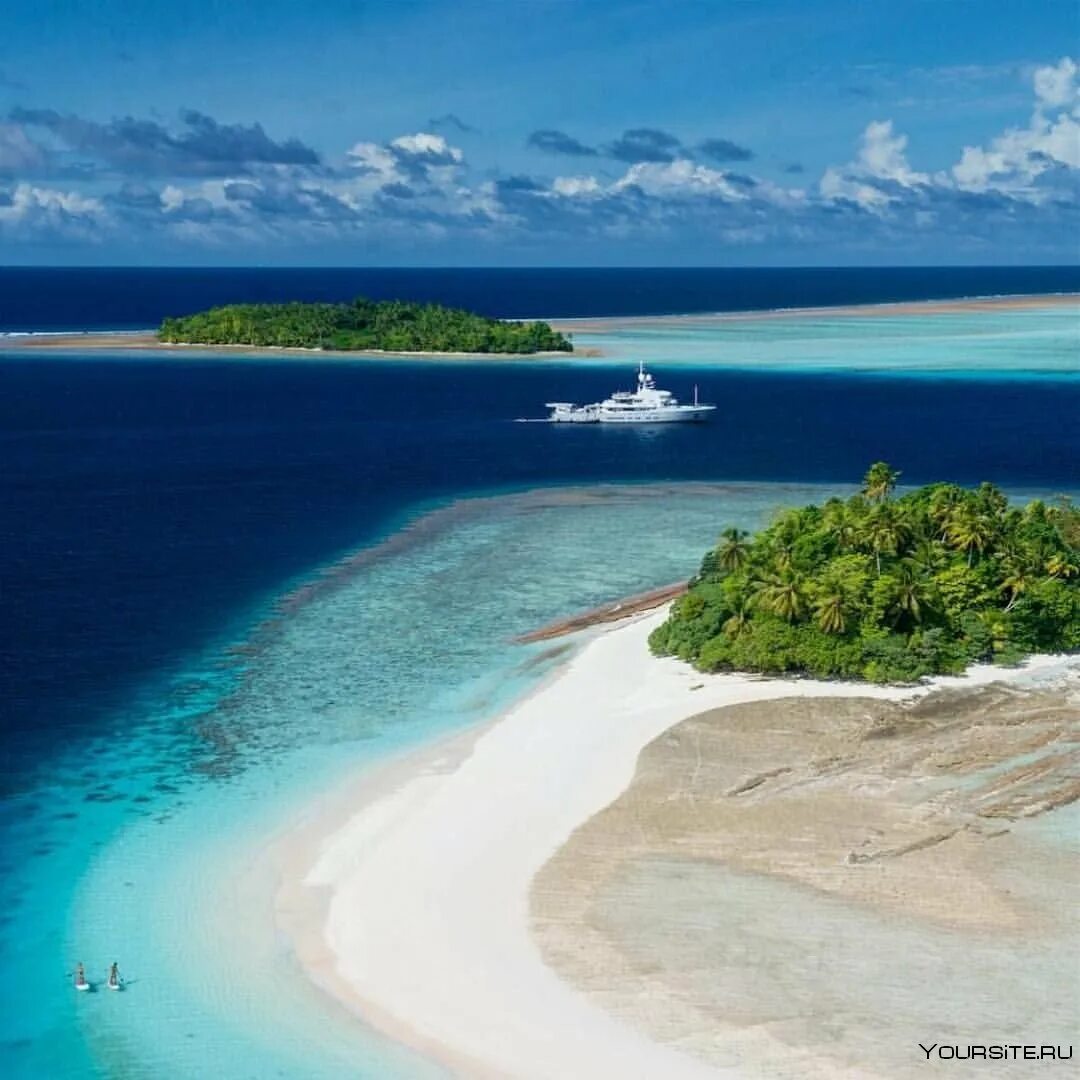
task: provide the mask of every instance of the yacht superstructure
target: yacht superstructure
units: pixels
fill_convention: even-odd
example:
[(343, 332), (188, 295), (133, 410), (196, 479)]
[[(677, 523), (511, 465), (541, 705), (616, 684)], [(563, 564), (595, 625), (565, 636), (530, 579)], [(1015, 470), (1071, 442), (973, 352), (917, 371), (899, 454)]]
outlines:
[(581, 405), (565, 402), (548, 402), (547, 407), (552, 410), (548, 419), (552, 422), (591, 423), (632, 423), (645, 424), (679, 422), (703, 422), (716, 409), (716, 405), (698, 403), (696, 386), (693, 404), (681, 404), (671, 392), (657, 388), (654, 378), (646, 370), (642, 361), (639, 365), (636, 391), (616, 391), (608, 398), (596, 403)]

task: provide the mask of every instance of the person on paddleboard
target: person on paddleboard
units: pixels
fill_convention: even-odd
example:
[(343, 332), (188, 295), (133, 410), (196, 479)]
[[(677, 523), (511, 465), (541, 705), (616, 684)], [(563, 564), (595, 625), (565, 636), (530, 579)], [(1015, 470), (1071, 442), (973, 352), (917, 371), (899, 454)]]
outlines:
[(119, 989), (120, 985), (120, 979), (117, 962), (113, 962), (110, 968), (108, 979), (108, 987), (111, 989)]
[(83, 990), (87, 988), (89, 984), (86, 979), (83, 962), (77, 963), (74, 978), (74, 984), (76, 989)]

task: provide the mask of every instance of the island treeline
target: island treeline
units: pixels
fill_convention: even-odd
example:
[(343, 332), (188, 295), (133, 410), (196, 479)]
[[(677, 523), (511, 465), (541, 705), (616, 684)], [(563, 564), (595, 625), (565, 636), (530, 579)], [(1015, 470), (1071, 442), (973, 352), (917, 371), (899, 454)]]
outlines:
[(973, 661), (1016, 662), (1028, 653), (1080, 650), (1080, 510), (1066, 499), (1012, 507), (1000, 489), (986, 483), (973, 490), (946, 483), (931, 484), (894, 499), (897, 472), (879, 462), (867, 472), (861, 494), (783, 512), (772, 525), (753, 536), (734, 527), (723, 531), (717, 546), (706, 554), (699, 573), (649, 640), (654, 653), (684, 658), (705, 671), (736, 670), (862, 679), (878, 682), (909, 682), (931, 674), (958, 673)]
[(530, 354), (545, 351), (572, 352), (572, 342), (543, 322), (507, 322), (440, 305), (358, 298), (350, 303), (239, 304), (223, 306), (183, 317), (164, 319), (159, 332), (160, 341), (171, 343), (316, 348), (348, 351), (371, 350), (398, 352)]

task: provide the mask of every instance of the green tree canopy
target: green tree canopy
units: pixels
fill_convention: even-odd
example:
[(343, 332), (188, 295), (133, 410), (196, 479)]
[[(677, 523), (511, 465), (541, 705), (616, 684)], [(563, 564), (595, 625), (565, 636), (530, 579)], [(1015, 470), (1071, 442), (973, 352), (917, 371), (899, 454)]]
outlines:
[(158, 337), (168, 343), (326, 349), (349, 351), (370, 350), (397, 352), (530, 354), (549, 351), (572, 352), (572, 342), (545, 323), (503, 321), (440, 305), (390, 301), (375, 302), (360, 297), (348, 304), (306, 303), (229, 305), (178, 318), (164, 319)]
[(792, 671), (818, 676), (905, 683), (931, 674), (960, 672), (972, 661), (1015, 661), (1034, 651), (1080, 650), (1080, 510), (1065, 498), (1052, 505), (1037, 501), (1015, 509), (993, 484), (970, 490), (951, 484), (933, 484), (892, 499), (897, 473), (882, 462), (868, 470), (862, 492), (852, 498), (780, 513), (772, 525), (753, 536), (733, 527), (724, 530), (690, 587), (649, 641), (655, 653), (680, 656), (704, 670)]

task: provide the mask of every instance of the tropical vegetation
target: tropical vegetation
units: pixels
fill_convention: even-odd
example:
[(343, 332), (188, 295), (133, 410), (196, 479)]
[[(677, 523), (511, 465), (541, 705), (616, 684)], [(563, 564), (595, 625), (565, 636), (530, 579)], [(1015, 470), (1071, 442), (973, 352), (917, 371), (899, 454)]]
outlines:
[(896, 496), (898, 473), (881, 461), (870, 468), (858, 495), (781, 512), (770, 526), (752, 536), (739, 528), (725, 528), (687, 590), (649, 640), (654, 653), (680, 657), (707, 671), (788, 672), (882, 682), (910, 682), (931, 674), (958, 673), (973, 661), (1014, 662), (1033, 652), (1080, 650), (1080, 510), (1066, 498), (1014, 507), (996, 486), (985, 482), (974, 490), (939, 482)]
[(572, 342), (543, 322), (505, 322), (442, 305), (360, 299), (348, 303), (234, 304), (182, 317), (164, 319), (158, 335), (163, 342), (217, 345), (226, 344), (346, 350), (381, 350), (391, 352), (448, 352), (529, 354), (544, 351), (572, 352)]

